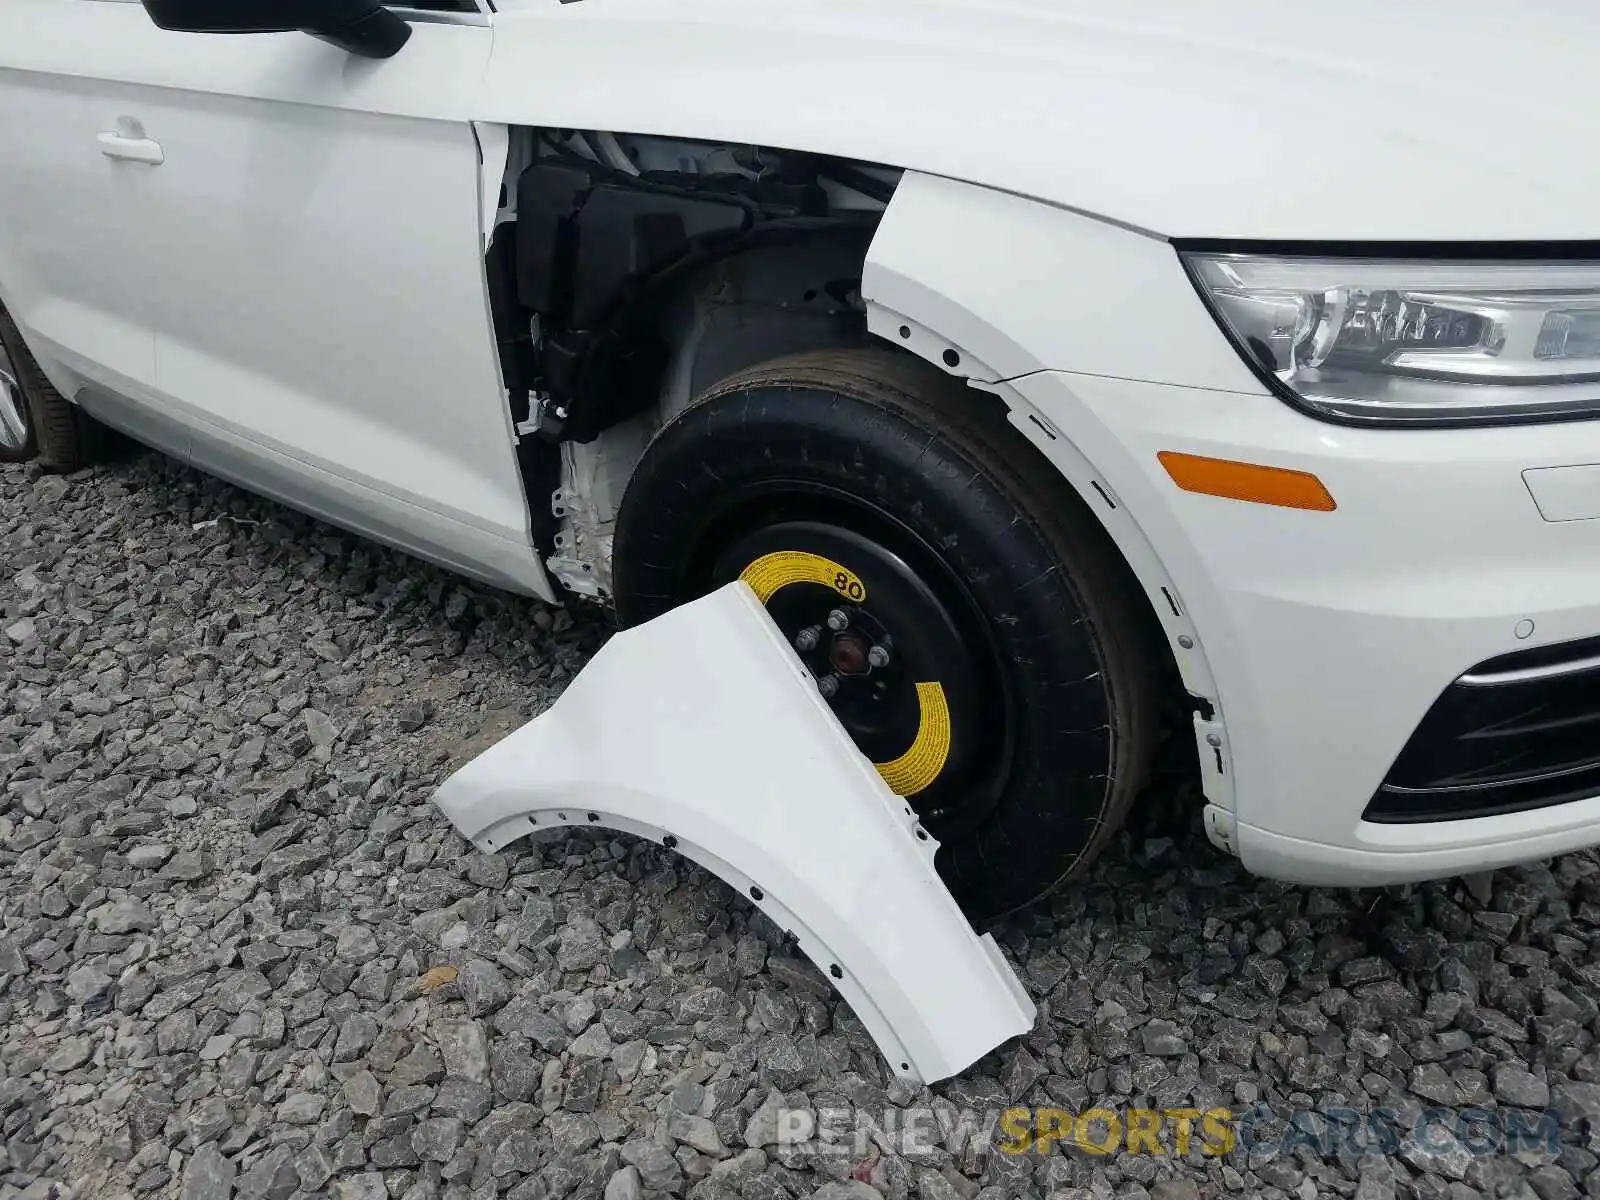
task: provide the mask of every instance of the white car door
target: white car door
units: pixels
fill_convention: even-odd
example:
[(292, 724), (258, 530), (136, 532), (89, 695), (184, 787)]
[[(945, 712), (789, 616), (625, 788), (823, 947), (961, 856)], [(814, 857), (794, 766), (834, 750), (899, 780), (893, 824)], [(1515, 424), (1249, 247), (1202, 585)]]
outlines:
[[(0, 5), (0, 296), (37, 354), (49, 364), (126, 393), (147, 393), (154, 380), (154, 338), (142, 302), (146, 281), (130, 240), (150, 166), (136, 161), (137, 137), (120, 140), (122, 132), (91, 99), (94, 83), (75, 72), (79, 38), (95, 28), (98, 10), (116, 6), (91, 0), (5, 0)], [(73, 391), (65, 375), (57, 380)]]
[(5, 0), (40, 8), (75, 9), (79, 26), (69, 54), (75, 85), (101, 128), (137, 135), (161, 161), (128, 175), (125, 261), (143, 281), (140, 312), (155, 341), (155, 392), (166, 414), (187, 425), (196, 463), (349, 526), (501, 583), (542, 590), (489, 318), (483, 268), (484, 195), (472, 103), (489, 58), (493, 32), (475, 0), (450, 0), (395, 10), (413, 21), (412, 37), (393, 59), (364, 59), (302, 34), (208, 35), (160, 30), (138, 4), (112, 0)]

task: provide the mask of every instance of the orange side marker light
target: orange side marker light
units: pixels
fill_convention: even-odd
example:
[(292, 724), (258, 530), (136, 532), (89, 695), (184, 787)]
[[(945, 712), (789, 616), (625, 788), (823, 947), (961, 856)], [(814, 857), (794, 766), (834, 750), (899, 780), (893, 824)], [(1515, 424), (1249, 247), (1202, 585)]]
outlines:
[(1242, 501), (1331, 513), (1337, 508), (1334, 498), (1319, 478), (1308, 472), (1167, 451), (1158, 453), (1159, 461), (1176, 484), (1186, 491)]

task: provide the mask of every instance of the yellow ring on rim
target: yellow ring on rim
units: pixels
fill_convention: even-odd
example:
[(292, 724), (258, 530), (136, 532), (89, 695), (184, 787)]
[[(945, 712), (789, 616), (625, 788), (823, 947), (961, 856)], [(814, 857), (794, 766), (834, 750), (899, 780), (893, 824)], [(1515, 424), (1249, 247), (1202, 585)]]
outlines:
[(911, 746), (904, 754), (890, 762), (873, 764), (893, 792), (902, 796), (914, 795), (931, 785), (942, 771), (948, 759), (952, 740), (949, 708), (942, 685), (937, 682), (918, 682), (916, 686), (920, 710), (919, 728)]
[[(873, 764), (892, 791), (901, 796), (911, 796), (929, 787), (937, 778), (948, 761), (952, 740), (949, 706), (941, 683), (920, 681), (916, 685), (920, 713), (918, 730), (909, 749), (891, 762)], [(764, 605), (783, 587), (806, 581), (828, 587), (852, 603), (863, 603), (867, 596), (866, 587), (856, 575), (833, 560), (809, 552), (789, 550), (763, 554), (739, 574)]]
[(743, 570), (739, 577), (750, 586), (762, 603), (766, 604), (776, 592), (793, 583), (809, 582), (828, 587), (853, 603), (863, 603), (868, 595), (865, 586), (857, 576), (833, 560), (804, 551), (778, 551), (762, 555)]

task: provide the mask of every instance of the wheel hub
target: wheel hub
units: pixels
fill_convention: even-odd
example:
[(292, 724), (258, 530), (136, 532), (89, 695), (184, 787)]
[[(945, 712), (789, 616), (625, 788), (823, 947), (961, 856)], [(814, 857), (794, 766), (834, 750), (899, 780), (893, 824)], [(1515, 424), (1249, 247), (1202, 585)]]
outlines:
[(0, 445), (10, 450), (18, 450), (27, 444), (29, 428), (20, 383), (4, 345), (0, 343)]
[(829, 596), (813, 582), (809, 596), (802, 592), (780, 598), (776, 593), (765, 599), (783, 631), (792, 632), (787, 628), (821, 603), (830, 605), (823, 625), (806, 625), (791, 634), (791, 642), (815, 678), (822, 693), (851, 734), (869, 755), (889, 755), (888, 762), (899, 756), (891, 753), (897, 741), (914, 742), (922, 719), (916, 690), (906, 671), (893, 669), (893, 636), (887, 625), (866, 606), (838, 606), (838, 595)]
[(713, 571), (717, 583), (741, 577), (751, 585), (817, 682), (819, 690), (854, 741), (897, 793), (907, 796), (938, 833), (956, 816), (963, 826), (983, 799), (978, 777), (995, 747), (997, 709), (985, 694), (987, 641), (968, 613), (928, 583), (932, 572), (913, 546), (892, 544), (891, 536), (867, 536), (831, 522), (795, 521), (767, 526), (731, 543)]
[(872, 669), (869, 659), (870, 650), (874, 648), (863, 636), (852, 631), (835, 634), (828, 654), (829, 662), (836, 673), (848, 676), (866, 676)]

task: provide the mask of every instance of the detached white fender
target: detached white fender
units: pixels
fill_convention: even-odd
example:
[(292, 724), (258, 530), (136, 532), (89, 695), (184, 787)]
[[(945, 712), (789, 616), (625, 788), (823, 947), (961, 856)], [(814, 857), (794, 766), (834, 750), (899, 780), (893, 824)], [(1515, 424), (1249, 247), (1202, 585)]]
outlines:
[(1031, 1030), (1036, 1010), (990, 935), (976, 935), (934, 869), (935, 842), (855, 747), (815, 689), (815, 683), (747, 585), (739, 581), (610, 640), (552, 707), (445, 780), (434, 800), (459, 831), (483, 851), (496, 851), (537, 828), (594, 824), (652, 839), (703, 865), (753, 901), (828, 975), (876, 1042), (896, 1076), (926, 1083), (956, 1074), (1007, 1039)]

